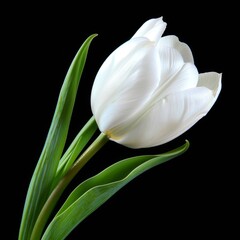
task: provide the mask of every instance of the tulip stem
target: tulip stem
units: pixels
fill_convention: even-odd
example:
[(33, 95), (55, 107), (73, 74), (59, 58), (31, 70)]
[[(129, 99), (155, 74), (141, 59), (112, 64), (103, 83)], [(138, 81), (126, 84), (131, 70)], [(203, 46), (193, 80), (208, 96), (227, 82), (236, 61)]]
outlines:
[(108, 140), (107, 136), (103, 133), (101, 133), (95, 140), (76, 161), (74, 164), (66, 174), (59, 182), (50, 195), (42, 209), (35, 223), (31, 236), (30, 240), (37, 240), (41, 239), (41, 236), (46, 223), (51, 213), (58, 201), (63, 192), (68, 185), (71, 181), (81, 169), (94, 155), (96, 153), (108, 142)]

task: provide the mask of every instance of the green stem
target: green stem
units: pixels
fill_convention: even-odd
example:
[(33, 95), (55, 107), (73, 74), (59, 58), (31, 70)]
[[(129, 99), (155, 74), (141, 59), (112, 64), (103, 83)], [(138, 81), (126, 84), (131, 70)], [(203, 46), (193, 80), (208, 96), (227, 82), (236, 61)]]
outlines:
[(51, 213), (63, 192), (68, 185), (71, 181), (76, 175), (83, 166), (92, 158), (94, 154), (100, 150), (105, 144), (108, 140), (107, 136), (103, 133), (101, 133), (98, 137), (86, 150), (76, 161), (72, 167), (66, 174), (59, 182), (52, 192), (42, 209), (37, 219), (32, 232), (30, 240), (37, 240), (41, 239), (41, 236), (46, 223)]

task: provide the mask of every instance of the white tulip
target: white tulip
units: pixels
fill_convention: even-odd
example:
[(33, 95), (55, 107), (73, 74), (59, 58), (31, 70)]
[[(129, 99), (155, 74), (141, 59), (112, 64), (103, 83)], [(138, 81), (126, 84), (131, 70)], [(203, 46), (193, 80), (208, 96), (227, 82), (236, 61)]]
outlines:
[(97, 74), (92, 88), (91, 99), (91, 105), (92, 111), (101, 132), (105, 133), (111, 140), (131, 148), (142, 148), (156, 146), (170, 141), (182, 134), (195, 124), (200, 119), (207, 114), (214, 104), (219, 95), (221, 88), (221, 74), (214, 72), (208, 72), (199, 74), (193, 60), (192, 52), (188, 45), (182, 42), (174, 35), (162, 36), (167, 24), (161, 18), (151, 19), (145, 22), (130, 40), (120, 46), (104, 61)]

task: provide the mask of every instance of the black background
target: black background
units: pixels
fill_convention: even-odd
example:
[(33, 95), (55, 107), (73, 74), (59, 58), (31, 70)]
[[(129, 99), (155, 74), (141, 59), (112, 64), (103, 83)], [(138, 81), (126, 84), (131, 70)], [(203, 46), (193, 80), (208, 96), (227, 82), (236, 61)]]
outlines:
[(217, 101), (209, 113), (188, 131), (176, 139), (159, 147), (136, 150), (129, 149), (112, 142), (108, 143), (85, 167), (66, 192), (64, 196), (83, 179), (96, 173), (113, 163), (124, 158), (135, 155), (160, 153), (179, 146), (188, 138), (191, 144), (189, 150), (183, 155), (146, 172), (132, 181), (86, 219), (66, 239), (91, 239), (95, 237), (107, 239), (122, 239), (145, 236), (149, 239), (172, 239), (173, 235), (179, 238), (202, 239), (222, 236), (226, 239), (232, 239), (236, 226), (233, 221), (236, 211), (234, 206), (235, 194), (239, 189), (235, 187), (237, 175), (235, 171), (237, 134), (238, 130), (236, 124), (238, 107), (234, 107), (237, 97), (234, 93), (236, 89), (237, 74), (233, 76), (235, 48), (234, 37), (236, 30), (233, 5), (210, 5), (202, 2), (183, 5), (171, 3), (165, 4), (148, 1), (142, 5), (135, 5), (130, 8), (122, 3), (98, 4), (62, 3), (55, 6), (31, 5), (10, 6), (5, 9), (8, 13), (4, 19), (3, 41), (2, 47), (4, 54), (2, 69), (5, 74), (2, 87), (3, 105), (3, 157), (2, 173), (4, 177), (2, 183), (4, 191), (2, 199), (7, 201), (4, 206), (7, 210), (4, 217), (8, 236), (6, 239), (17, 239), (18, 231), (27, 188), (45, 140), (51, 121), (60, 89), (69, 66), (79, 47), (90, 34), (99, 33), (91, 45), (79, 89), (69, 132), (68, 144), (91, 116), (90, 101), (90, 93), (95, 74), (107, 56), (118, 46), (129, 39), (146, 20), (162, 16), (167, 25), (164, 35), (177, 35), (181, 41), (186, 42), (192, 50), (199, 72), (215, 71), (223, 73), (222, 90)]

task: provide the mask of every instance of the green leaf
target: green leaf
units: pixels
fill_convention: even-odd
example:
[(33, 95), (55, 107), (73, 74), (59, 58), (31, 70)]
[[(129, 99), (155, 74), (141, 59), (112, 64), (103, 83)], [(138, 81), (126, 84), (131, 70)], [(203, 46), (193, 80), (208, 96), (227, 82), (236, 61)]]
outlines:
[(41, 209), (52, 190), (52, 182), (55, 177), (60, 158), (65, 144), (70, 122), (71, 117), (79, 83), (86, 59), (89, 47), (92, 40), (96, 35), (95, 33), (87, 38), (77, 53), (71, 64), (64, 81), (60, 92), (54, 115), (51, 124), (44, 146), (31, 180), (27, 194), (24, 207), (20, 229), (19, 234), (19, 240), (26, 240), (30, 239), (31, 233), (39, 213)]
[(71, 167), (75, 161), (78, 156), (86, 145), (97, 129), (98, 128), (95, 120), (93, 116), (90, 119), (77, 135), (62, 157), (60, 160), (57, 171), (57, 175), (55, 178), (55, 184), (53, 184), (53, 188), (59, 180)]
[(105, 202), (119, 190), (132, 180), (144, 172), (158, 165), (178, 156), (186, 151), (189, 146), (189, 142), (187, 140), (186, 143), (180, 147), (166, 153), (157, 155), (147, 155), (134, 157), (122, 160), (112, 165), (96, 175), (81, 183), (69, 196), (59, 211), (48, 226), (41, 240), (51, 240), (49, 239), (60, 240), (65, 239), (68, 234), (82, 221)]

